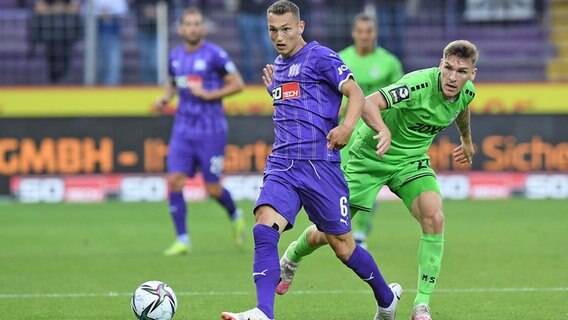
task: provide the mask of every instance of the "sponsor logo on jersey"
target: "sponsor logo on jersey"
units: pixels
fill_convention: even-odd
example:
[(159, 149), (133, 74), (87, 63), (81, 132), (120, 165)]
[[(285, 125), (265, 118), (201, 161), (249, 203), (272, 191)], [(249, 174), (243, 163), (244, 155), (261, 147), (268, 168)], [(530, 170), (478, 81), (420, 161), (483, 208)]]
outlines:
[(202, 77), (193, 75), (181, 75), (183, 76), (178, 76), (175, 78), (176, 86), (177, 88), (181, 88), (183, 89), (202, 85), (203, 81)]
[(345, 72), (349, 70), (348, 66), (344, 64), (342, 65), (341, 66), (337, 68), (339, 76), (340, 75), (341, 75)]
[(447, 127), (443, 126), (436, 126), (428, 124), (418, 122), (413, 125), (409, 126), (408, 129), (419, 133), (424, 133), (432, 135), (435, 135)]
[(388, 93), (391, 97), (392, 103), (395, 104), (405, 100), (409, 99), (410, 95), (410, 91), (406, 85), (404, 85), (392, 89), (388, 91)]
[(286, 83), (280, 86), (276, 87), (272, 90), (272, 96), (274, 100), (274, 101), (299, 98), (301, 95), (300, 86), (298, 82), (289, 82), (291, 83)]

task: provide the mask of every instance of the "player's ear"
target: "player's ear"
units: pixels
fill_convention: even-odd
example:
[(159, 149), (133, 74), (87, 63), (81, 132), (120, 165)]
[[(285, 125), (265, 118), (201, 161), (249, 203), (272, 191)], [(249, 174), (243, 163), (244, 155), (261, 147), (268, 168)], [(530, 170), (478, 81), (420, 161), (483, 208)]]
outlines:
[(474, 81), (475, 77), (476, 77), (477, 69), (478, 68), (474, 68), (472, 72), (470, 77), (470, 81)]
[(303, 20), (299, 22), (299, 35), (301, 36), (303, 34), (305, 27), (305, 23)]

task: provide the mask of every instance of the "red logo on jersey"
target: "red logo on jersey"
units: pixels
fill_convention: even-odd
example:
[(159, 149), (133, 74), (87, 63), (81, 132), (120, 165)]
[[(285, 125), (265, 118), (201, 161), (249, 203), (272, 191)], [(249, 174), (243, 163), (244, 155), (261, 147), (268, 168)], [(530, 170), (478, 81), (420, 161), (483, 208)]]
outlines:
[(175, 79), (176, 85), (178, 88), (182, 88), (184, 89), (194, 87), (198, 87), (202, 86), (203, 82), (203, 78), (201, 76), (187, 75), (180, 75), (182, 76), (177, 76)]
[(193, 76), (189, 75), (191, 76), (187, 76), (187, 84), (189, 88), (196, 87), (201, 87), (203, 82), (203, 81), (202, 77), (198, 76)]
[(290, 82), (292, 83), (287, 83), (277, 87), (272, 90), (272, 96), (275, 101), (277, 100), (294, 99), (301, 97), (300, 86), (298, 82)]

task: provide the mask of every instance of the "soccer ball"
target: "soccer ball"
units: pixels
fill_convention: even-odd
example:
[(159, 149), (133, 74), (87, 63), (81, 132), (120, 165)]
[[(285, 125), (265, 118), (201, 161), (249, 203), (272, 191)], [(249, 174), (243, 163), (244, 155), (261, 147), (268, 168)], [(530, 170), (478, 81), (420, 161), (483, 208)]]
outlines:
[(171, 320), (175, 313), (177, 306), (177, 300), (174, 292), (170, 286), (163, 282), (159, 281), (148, 281), (141, 284), (135, 291), (131, 300), (131, 307), (138, 320)]

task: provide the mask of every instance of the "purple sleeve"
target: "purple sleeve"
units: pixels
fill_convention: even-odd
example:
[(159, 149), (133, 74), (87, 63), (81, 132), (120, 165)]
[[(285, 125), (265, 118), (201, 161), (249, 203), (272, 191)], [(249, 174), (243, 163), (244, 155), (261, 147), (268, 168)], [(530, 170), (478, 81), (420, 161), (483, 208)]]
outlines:
[(353, 77), (351, 70), (347, 66), (339, 57), (336, 53), (330, 51), (327, 53), (325, 53), (320, 56), (316, 63), (316, 70), (320, 70), (320, 73), (325, 81), (329, 83), (333, 87), (335, 87), (339, 92), (344, 82)]
[(222, 76), (226, 76), (224, 75), (235, 73), (237, 69), (235, 65), (231, 60), (227, 53), (223, 50), (219, 50), (214, 56), (215, 68), (219, 73)]

